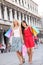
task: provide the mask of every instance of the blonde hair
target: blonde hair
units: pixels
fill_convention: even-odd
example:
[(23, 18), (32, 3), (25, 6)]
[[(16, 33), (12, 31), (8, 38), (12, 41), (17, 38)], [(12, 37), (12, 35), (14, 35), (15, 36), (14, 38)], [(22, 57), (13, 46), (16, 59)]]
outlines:
[(13, 30), (15, 26), (14, 23), (15, 22), (17, 22), (17, 25), (20, 26), (21, 26), (21, 22), (20, 24), (19, 20), (14, 19), (12, 23), (12, 26), (11, 26)]

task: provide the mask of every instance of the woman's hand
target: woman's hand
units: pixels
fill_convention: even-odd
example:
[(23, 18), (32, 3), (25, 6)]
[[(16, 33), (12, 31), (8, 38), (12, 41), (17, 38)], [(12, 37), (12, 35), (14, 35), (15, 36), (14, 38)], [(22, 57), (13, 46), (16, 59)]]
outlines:
[(14, 33), (12, 29), (11, 37), (12, 36), (14, 36)]
[(24, 40), (22, 38), (22, 44), (24, 44)]

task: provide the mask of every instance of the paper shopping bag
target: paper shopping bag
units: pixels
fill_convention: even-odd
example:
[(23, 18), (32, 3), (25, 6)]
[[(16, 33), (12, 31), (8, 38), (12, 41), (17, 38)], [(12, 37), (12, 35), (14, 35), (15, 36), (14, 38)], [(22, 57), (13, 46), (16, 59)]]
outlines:
[(11, 37), (12, 29), (9, 29), (5, 34), (6, 37), (10, 38)]
[(25, 56), (27, 51), (26, 46), (24, 44), (22, 47), (22, 52), (23, 56)]

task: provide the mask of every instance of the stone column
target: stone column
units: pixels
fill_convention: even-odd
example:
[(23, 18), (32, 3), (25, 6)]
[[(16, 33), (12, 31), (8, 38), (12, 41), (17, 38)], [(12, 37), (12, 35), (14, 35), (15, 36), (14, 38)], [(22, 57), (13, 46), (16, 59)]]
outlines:
[(10, 21), (13, 21), (12, 9), (10, 9)]
[(18, 5), (19, 4), (19, 0), (17, 0)]
[(24, 13), (23, 15), (23, 21), (24, 19)]
[(17, 19), (17, 11), (15, 9), (15, 19)]
[(21, 23), (21, 13), (19, 11), (19, 20)]
[(4, 20), (8, 20), (7, 8), (6, 6), (4, 9)]
[(20, 0), (21, 4), (22, 6), (22, 0)]

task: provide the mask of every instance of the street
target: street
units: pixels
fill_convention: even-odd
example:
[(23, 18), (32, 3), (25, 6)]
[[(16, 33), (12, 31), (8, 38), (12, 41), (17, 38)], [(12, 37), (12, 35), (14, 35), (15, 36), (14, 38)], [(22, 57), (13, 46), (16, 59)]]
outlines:
[[(9, 53), (5, 53), (1, 54), (0, 52), (0, 65), (19, 65), (19, 61), (17, 56), (15, 52), (11, 52)], [(33, 60), (32, 64), (29, 64), (28, 61), (28, 56), (26, 54), (25, 60), (26, 58), (26, 62), (22, 65), (43, 65), (43, 44), (40, 44), (37, 49), (34, 50), (33, 59)]]

